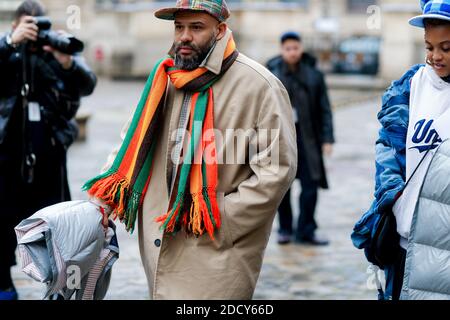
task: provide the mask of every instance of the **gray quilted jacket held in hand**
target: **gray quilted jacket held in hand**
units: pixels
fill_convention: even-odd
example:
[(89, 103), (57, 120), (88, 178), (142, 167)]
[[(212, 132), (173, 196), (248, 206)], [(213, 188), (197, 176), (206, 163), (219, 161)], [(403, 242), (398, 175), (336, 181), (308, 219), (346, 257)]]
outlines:
[(119, 251), (114, 223), (109, 220), (109, 227), (105, 228), (102, 215), (97, 204), (89, 201), (72, 201), (61, 203), (42, 209), (27, 219), (23, 220), (15, 229), (18, 241), (18, 246), (22, 271), (35, 280), (48, 284), (44, 299), (57, 295), (69, 300), (75, 293), (75, 300), (96, 300), (103, 299), (108, 289), (113, 264), (118, 258)]
[(412, 226), (408, 243), (404, 281), (401, 295), (401, 299), (417, 300), (432, 299), (450, 299), (450, 171), (450, 140), (446, 140), (440, 146), (435, 153), (424, 180), (413, 217)]

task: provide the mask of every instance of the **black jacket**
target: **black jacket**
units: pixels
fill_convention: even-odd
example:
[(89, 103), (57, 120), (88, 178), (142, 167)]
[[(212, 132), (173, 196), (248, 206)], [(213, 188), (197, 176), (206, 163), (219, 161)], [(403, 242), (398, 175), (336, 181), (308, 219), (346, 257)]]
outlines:
[(322, 153), (322, 143), (334, 143), (333, 124), (331, 109), (323, 74), (316, 67), (316, 58), (306, 53), (303, 55), (296, 72), (291, 72), (281, 56), (275, 57), (268, 61), (267, 68), (282, 81), (289, 94), (293, 108), (295, 108), (299, 117), (297, 129), (299, 142), (304, 146), (307, 165), (311, 176), (323, 188), (328, 188)]
[[(67, 149), (77, 136), (77, 128), (74, 117), (80, 105), (80, 98), (92, 93), (96, 85), (96, 76), (85, 63), (82, 57), (75, 56), (73, 65), (70, 70), (64, 70), (50, 53), (43, 52), (38, 55), (32, 54), (29, 59), (35, 65), (32, 90), (33, 100), (39, 102), (41, 106), (46, 106), (41, 111), (43, 120), (51, 132), (52, 136), (59, 145)], [(21, 51), (10, 47), (6, 42), (6, 36), (1, 36), (0, 41), (0, 146), (4, 142), (9, 130), (8, 126), (15, 108), (20, 108), (22, 104), (20, 93), (22, 82), (23, 61)]]

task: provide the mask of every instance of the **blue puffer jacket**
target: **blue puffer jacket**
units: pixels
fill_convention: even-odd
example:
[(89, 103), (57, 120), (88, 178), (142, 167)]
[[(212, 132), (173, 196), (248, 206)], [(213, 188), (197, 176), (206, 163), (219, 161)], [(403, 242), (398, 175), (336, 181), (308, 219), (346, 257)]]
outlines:
[[(409, 104), (411, 80), (415, 74), (423, 65), (415, 65), (409, 70), (398, 80), (393, 82), (384, 94), (382, 100), (382, 106), (381, 110), (378, 114), (378, 119), (382, 126), (379, 132), (379, 137), (376, 143), (376, 156), (375, 199), (370, 208), (355, 225), (351, 237), (353, 243), (356, 248), (365, 250), (365, 254), (369, 262), (374, 262), (370, 260), (371, 255), (368, 246), (381, 216), (380, 213), (392, 207), (395, 201), (396, 195), (403, 190), (405, 182), (406, 155), (405, 150), (406, 140), (409, 118)], [(392, 283), (393, 277), (392, 268), (385, 266), (386, 282), (386, 286), (384, 299), (390, 299), (392, 295)]]

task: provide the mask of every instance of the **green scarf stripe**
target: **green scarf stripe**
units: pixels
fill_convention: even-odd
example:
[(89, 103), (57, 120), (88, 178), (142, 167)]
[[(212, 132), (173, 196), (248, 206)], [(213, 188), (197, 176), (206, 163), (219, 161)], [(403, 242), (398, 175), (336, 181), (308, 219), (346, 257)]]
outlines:
[(105, 172), (89, 180), (82, 186), (82, 190), (85, 191), (89, 190), (96, 182), (109, 176), (115, 173), (115, 171), (111, 168)]
[(212, 222), (214, 227), (216, 227), (216, 222), (213, 215), (212, 210), (211, 202), (209, 198), (207, 186), (208, 186), (207, 177), (206, 165), (205, 161), (202, 161), (202, 174), (203, 186), (204, 186), (202, 190), (203, 196), (208, 209), (208, 213)]
[(151, 148), (145, 161), (144, 165), (135, 182), (133, 186), (133, 190), (131, 194), (131, 199), (128, 201), (126, 210), (125, 215), (127, 231), (128, 231), (132, 234), (135, 228), (135, 223), (137, 215), (143, 194), (142, 193), (148, 181), (154, 155), (154, 150), (155, 152), (157, 142), (153, 141)]
[(135, 224), (136, 219), (138, 211), (139, 211), (140, 199), (142, 195), (141, 193), (133, 192), (128, 202), (127, 201), (127, 206), (126, 211), (124, 217), (126, 227), (126, 231), (128, 231), (132, 234), (134, 232)]
[[(184, 192), (180, 193), (182, 194), (177, 194), (176, 200), (175, 201), (172, 207), (171, 212), (166, 219), (164, 223), (160, 226), (160, 230), (162, 230), (166, 229), (167, 226), (171, 219), (175, 213), (176, 209), (178, 206), (179, 203), (180, 205), (179, 211), (182, 211), (183, 207), (183, 202), (180, 203), (184, 197)], [(178, 219), (179, 215), (178, 215), (177, 220), (178, 222)]]

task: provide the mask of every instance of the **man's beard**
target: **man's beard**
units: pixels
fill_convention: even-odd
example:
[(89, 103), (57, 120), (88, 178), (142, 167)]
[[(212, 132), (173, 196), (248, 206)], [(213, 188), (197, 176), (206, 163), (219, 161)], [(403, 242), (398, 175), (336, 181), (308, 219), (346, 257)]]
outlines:
[[(214, 45), (216, 40), (214, 34), (211, 38), (204, 46), (200, 47), (190, 42), (184, 42), (174, 43), (173, 47), (174, 47), (175, 58), (174, 59), (175, 67), (182, 70), (186, 70), (190, 71), (198, 68), (203, 61), (207, 56), (209, 52)], [(193, 53), (191, 57), (185, 58), (179, 53), (180, 47), (187, 47), (191, 48)]]

